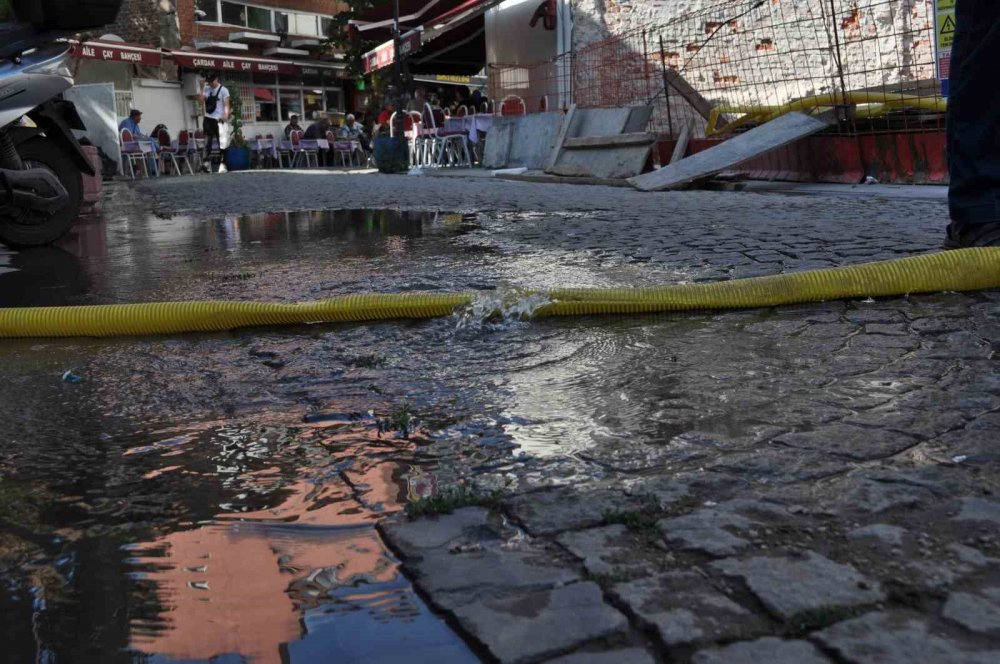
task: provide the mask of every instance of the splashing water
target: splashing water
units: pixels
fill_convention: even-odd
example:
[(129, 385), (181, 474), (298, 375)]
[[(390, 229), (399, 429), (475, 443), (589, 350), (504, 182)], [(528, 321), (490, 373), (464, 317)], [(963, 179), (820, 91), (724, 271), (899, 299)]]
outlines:
[(465, 307), (455, 312), (456, 331), (469, 330), (481, 330), (487, 326), (491, 329), (501, 329), (518, 322), (529, 320), (542, 307), (553, 303), (552, 299), (545, 293), (512, 289), (507, 290), (483, 291), (475, 293), (470, 303)]

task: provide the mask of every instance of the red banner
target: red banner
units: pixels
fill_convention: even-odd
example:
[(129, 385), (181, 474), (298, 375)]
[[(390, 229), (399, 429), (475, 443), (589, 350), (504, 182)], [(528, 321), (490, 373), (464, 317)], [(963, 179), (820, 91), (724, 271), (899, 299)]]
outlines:
[[(364, 54), (364, 70), (366, 74), (389, 65), (395, 61), (395, 55), (394, 42), (391, 40), (382, 44), (374, 50)], [(422, 43), (420, 30), (414, 30), (400, 36), (400, 47), (401, 57), (406, 57), (419, 49)]]
[(143, 47), (124, 44), (101, 42), (87, 42), (73, 45), (72, 50), (73, 57), (83, 59), (89, 59), (155, 66), (160, 66), (162, 59), (162, 53), (158, 50), (148, 47)]
[(222, 72), (228, 71), (258, 73), (295, 74), (300, 73), (300, 68), (293, 64), (279, 61), (245, 58), (240, 58), (201, 53), (180, 51), (172, 51), (170, 57), (179, 65), (191, 68), (216, 70)]

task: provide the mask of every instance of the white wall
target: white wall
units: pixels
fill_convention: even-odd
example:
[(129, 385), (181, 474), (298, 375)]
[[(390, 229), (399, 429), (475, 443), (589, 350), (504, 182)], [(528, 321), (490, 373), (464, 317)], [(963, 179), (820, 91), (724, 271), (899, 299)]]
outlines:
[(151, 79), (135, 79), (132, 86), (133, 96), (133, 106), (143, 112), (141, 129), (148, 134), (157, 124), (164, 124), (168, 129), (172, 138), (176, 138), (181, 129), (186, 128), (187, 122), (184, 98), (182, 94), (180, 84), (175, 82), (167, 82)]

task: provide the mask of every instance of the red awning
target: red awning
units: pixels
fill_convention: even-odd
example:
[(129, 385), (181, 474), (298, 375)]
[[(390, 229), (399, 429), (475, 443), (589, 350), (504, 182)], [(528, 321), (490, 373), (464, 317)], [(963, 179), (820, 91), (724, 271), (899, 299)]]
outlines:
[(262, 101), (269, 102), (273, 102), (274, 98), (273, 94), (270, 90), (263, 88), (255, 88), (254, 93), (255, 99)]
[[(422, 25), (404, 34), (401, 46), (404, 56), (409, 56), (411, 65), (426, 64), (437, 73), (474, 73), (485, 67), (485, 23), (483, 15), (491, 8), (500, 4), (504, 0), (401, 0), (400, 25), (411, 25), (413, 20), (420, 20)], [(393, 43), (391, 39), (392, 17), (383, 18), (387, 10), (385, 5), (380, 5), (351, 22), (362, 38), (384, 37), (386, 42), (364, 55), (364, 69), (366, 74), (395, 62)], [(429, 61), (437, 59), (437, 54), (441, 54), (446, 61), (431, 65)]]
[(79, 59), (91, 59), (118, 62), (141, 65), (156, 66), (161, 65), (163, 54), (159, 49), (149, 46), (121, 42), (90, 41), (82, 43), (75, 43), (72, 47), (72, 56)]
[(230, 71), (256, 73), (295, 74), (301, 72), (299, 67), (291, 63), (283, 61), (257, 58), (235, 57), (224, 55), (191, 51), (172, 51), (169, 56), (181, 66), (198, 69), (210, 69), (222, 72)]

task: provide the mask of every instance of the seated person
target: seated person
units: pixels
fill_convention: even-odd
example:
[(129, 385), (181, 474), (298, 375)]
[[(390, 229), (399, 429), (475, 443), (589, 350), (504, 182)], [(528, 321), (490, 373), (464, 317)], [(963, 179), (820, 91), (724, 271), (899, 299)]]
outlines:
[[(324, 116), (308, 126), (303, 135), (303, 139), (310, 140), (325, 140), (327, 132), (332, 127), (328, 117)], [(319, 148), (320, 161), (321, 165), (333, 164), (333, 144), (326, 149)]]
[(122, 120), (119, 125), (119, 131), (126, 128), (132, 135), (134, 140), (139, 141), (148, 141), (152, 143), (154, 152), (159, 150), (159, 145), (158, 140), (150, 136), (143, 134), (139, 127), (142, 117), (142, 112), (137, 109), (131, 109), (128, 118)]
[(339, 130), (338, 137), (345, 140), (358, 141), (365, 152), (370, 152), (371, 148), (368, 138), (365, 134), (361, 125), (357, 123), (353, 114), (348, 114), (345, 119), (345, 123)]
[(284, 134), (285, 140), (290, 140), (290, 135), (292, 131), (302, 131), (303, 129), (299, 123), (299, 116), (294, 114), (290, 116), (290, 121), (288, 125), (284, 128)]
[(123, 119), (119, 125), (119, 132), (123, 129), (127, 129), (133, 135), (133, 140), (151, 145), (153, 150), (147, 157), (147, 167), (151, 173), (154, 172), (159, 173), (158, 162), (158, 155), (160, 148), (158, 138), (154, 138), (141, 132), (139, 127), (142, 117), (142, 112), (137, 109), (131, 109), (128, 118)]
[[(391, 136), (391, 131), (390, 124), (392, 116), (395, 111), (395, 105), (390, 101), (385, 106), (378, 116), (373, 131), (373, 135), (384, 136)], [(411, 117), (404, 110), (404, 131), (411, 131), (413, 125)]]

